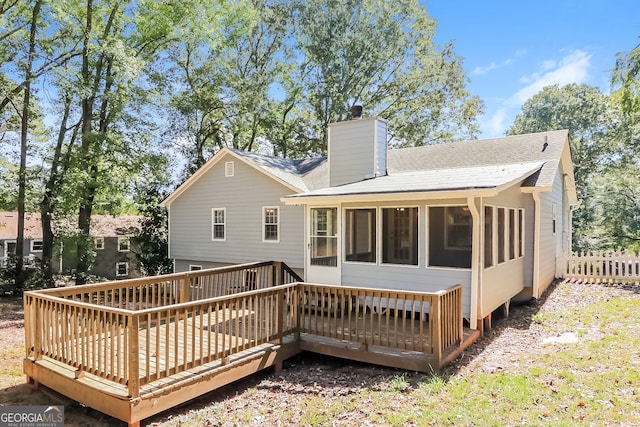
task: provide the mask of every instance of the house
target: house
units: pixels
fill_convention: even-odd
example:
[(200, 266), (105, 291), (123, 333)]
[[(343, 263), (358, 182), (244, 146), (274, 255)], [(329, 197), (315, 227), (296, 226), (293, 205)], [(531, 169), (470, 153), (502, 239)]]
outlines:
[[(89, 274), (113, 280), (142, 277), (141, 267), (137, 257), (132, 239), (140, 229), (140, 217), (128, 215), (117, 216), (105, 215), (92, 215), (91, 220), (90, 235), (93, 241), (93, 248), (95, 255)], [(57, 270), (66, 274), (72, 274), (76, 267), (77, 258), (75, 250), (76, 245), (72, 238), (62, 238), (62, 253), (57, 262)], [(75, 224), (71, 224), (67, 221), (57, 221), (56, 229), (75, 229)]]
[[(126, 216), (92, 215), (90, 235), (93, 239), (95, 258), (89, 273), (93, 275), (110, 279), (122, 279), (139, 277), (142, 275), (132, 238), (140, 228), (140, 216)], [(54, 251), (53, 268), (56, 273), (71, 274), (76, 267), (77, 259), (73, 239), (69, 237), (62, 237), (64, 230), (75, 230), (75, 225), (71, 221), (63, 220), (58, 220), (53, 223), (55, 233), (60, 234), (61, 249)], [(25, 217), (25, 232), (24, 257), (30, 264), (35, 264), (41, 256), (43, 243), (40, 213), (27, 213)], [(15, 255), (17, 230), (17, 212), (0, 212), (0, 266), (6, 265), (6, 259), (11, 255)]]
[[(0, 212), (0, 268), (6, 267), (9, 258), (16, 256), (18, 227), (18, 212)], [(26, 265), (32, 264), (38, 259), (42, 252), (42, 231), (39, 215), (27, 213), (25, 216), (23, 257)]]
[(162, 203), (169, 208), (169, 245), (176, 271), (261, 260), (280, 260), (302, 271), (307, 282), (431, 292), (462, 284), (464, 316), (472, 328), (515, 297), (539, 297), (554, 279), (557, 259), (570, 248), (571, 210), (578, 206), (568, 135), (566, 130), (411, 148), (387, 150), (387, 122), (376, 117), (330, 124), (328, 158), (294, 161), (224, 148)]

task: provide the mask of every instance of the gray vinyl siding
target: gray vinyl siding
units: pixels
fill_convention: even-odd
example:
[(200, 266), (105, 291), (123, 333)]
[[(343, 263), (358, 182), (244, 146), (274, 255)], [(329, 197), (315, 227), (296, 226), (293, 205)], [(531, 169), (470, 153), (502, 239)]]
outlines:
[[(285, 206), (280, 200), (282, 196), (293, 194), (293, 190), (231, 155), (226, 155), (176, 199), (171, 203), (169, 219), (170, 225), (170, 257), (176, 260), (176, 271), (181, 271), (190, 264), (217, 263), (221, 265), (273, 260), (285, 262), (293, 268), (303, 268), (303, 208), (299, 206)], [(277, 206), (279, 210), (279, 242), (263, 242), (263, 207)], [(212, 241), (212, 208), (225, 208), (225, 241)], [(234, 177), (224, 177), (224, 163), (233, 160), (235, 169)]]
[(376, 176), (383, 176), (387, 174), (387, 122), (379, 120), (377, 123), (377, 139), (376, 143), (375, 164), (375, 172)]
[(363, 119), (329, 125), (329, 170), (330, 186), (334, 186), (358, 181), (375, 176), (376, 172), (381, 166), (376, 164), (376, 160), (386, 161), (386, 157), (381, 158), (375, 154), (376, 149), (386, 148), (386, 132), (385, 136), (385, 144), (381, 145), (375, 138), (378, 120), (370, 119)]

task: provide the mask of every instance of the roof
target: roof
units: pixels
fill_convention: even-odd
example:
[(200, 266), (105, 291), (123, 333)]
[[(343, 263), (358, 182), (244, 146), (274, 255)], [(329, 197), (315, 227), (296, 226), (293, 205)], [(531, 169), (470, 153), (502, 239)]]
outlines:
[[(292, 189), (292, 198), (312, 197), (323, 195), (402, 192), (460, 190), (467, 189), (499, 187), (516, 176), (524, 182), (522, 186), (550, 190), (561, 162), (571, 178), (573, 177), (567, 130), (552, 131), (480, 140), (474, 140), (398, 149), (390, 149), (387, 153), (387, 175), (329, 189), (328, 164), (326, 158), (322, 157), (299, 160), (291, 160), (228, 148), (221, 150), (162, 203), (166, 207), (203, 174), (209, 170), (227, 154), (231, 155)], [(538, 165), (525, 173), (532, 165)]]
[(328, 174), (318, 173), (323, 170), (322, 165), (326, 164), (326, 158), (322, 157), (302, 159), (289, 159), (272, 156), (225, 147), (217, 153), (163, 201), (161, 205), (168, 206), (204, 174), (216, 165), (226, 155), (230, 155), (288, 187), (293, 192), (304, 192), (320, 188), (328, 184)]
[[(18, 212), (0, 212), (0, 239), (4, 240), (17, 238), (18, 230)], [(42, 239), (42, 230), (40, 220), (40, 214), (25, 213), (25, 218), (24, 237), (27, 239)]]
[(456, 192), (474, 190), (494, 190), (486, 195), (491, 195), (502, 188), (521, 181), (542, 167), (542, 162), (498, 165), (463, 167), (420, 171), (399, 172), (380, 177), (368, 179), (354, 183), (331, 187), (289, 196), (288, 199), (329, 196), (352, 196), (369, 194), (371, 195), (428, 192)]
[[(142, 216), (126, 215), (113, 216), (111, 215), (99, 215), (93, 214), (91, 218), (90, 235), (94, 237), (117, 237), (133, 235), (140, 229)], [(55, 221), (55, 228), (59, 229), (64, 228), (73, 229), (77, 228), (77, 224), (75, 220), (71, 221), (67, 219), (64, 219)]]
[[(110, 237), (125, 236), (133, 234), (140, 229), (141, 216), (126, 216), (97, 215), (93, 214), (91, 218), (91, 226), (90, 235), (97, 237)], [(0, 239), (17, 239), (17, 234), (18, 212), (0, 212)], [(25, 213), (25, 238), (32, 239), (42, 239), (43, 235), (42, 230), (40, 213)], [(59, 230), (63, 228), (76, 228), (76, 223), (68, 219), (63, 219), (59, 220), (54, 220), (54, 228)]]

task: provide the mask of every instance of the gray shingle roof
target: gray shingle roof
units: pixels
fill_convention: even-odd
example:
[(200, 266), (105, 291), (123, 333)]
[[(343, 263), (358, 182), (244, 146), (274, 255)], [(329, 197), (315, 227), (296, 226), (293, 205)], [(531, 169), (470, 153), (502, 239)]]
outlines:
[[(552, 185), (568, 135), (566, 130), (553, 131), (495, 138), (389, 150), (387, 156), (388, 177), (380, 177), (365, 181), (361, 185), (351, 184), (352, 188), (367, 188), (369, 192), (385, 192), (402, 191), (403, 187), (396, 184), (404, 182), (415, 191), (421, 186), (421, 191), (439, 191), (446, 187), (437, 177), (448, 177), (449, 188), (474, 188), (481, 183), (493, 185), (510, 177), (506, 177), (503, 172), (507, 170), (516, 175), (533, 164), (539, 165), (524, 182), (524, 186), (548, 187)], [(316, 191), (328, 187), (328, 166), (326, 158), (322, 157), (299, 160), (286, 159), (238, 150), (230, 150), (304, 193), (312, 192), (320, 194)]]
[(323, 188), (313, 191), (291, 195), (289, 198), (327, 196), (346, 196), (370, 194), (409, 193), (492, 189), (518, 181), (541, 168), (542, 162), (534, 162), (506, 165), (475, 166), (441, 169), (400, 172), (343, 185)]

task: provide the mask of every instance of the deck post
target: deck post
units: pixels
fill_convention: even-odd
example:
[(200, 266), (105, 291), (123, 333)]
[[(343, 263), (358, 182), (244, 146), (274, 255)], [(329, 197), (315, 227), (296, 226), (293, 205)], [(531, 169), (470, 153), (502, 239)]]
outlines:
[(180, 280), (180, 303), (190, 302), (189, 293), (191, 286), (192, 277), (190, 277), (190, 276), (186, 274), (177, 280)]
[(285, 290), (282, 289), (278, 291), (277, 298), (276, 316), (277, 322), (277, 336), (276, 343), (281, 345), (283, 341), (284, 321), (284, 312), (285, 314), (284, 305), (285, 299), (286, 297)]
[(139, 383), (139, 378), (140, 374), (139, 369), (139, 357), (140, 355), (138, 331), (139, 327), (139, 314), (128, 315), (129, 323), (128, 321), (127, 334), (129, 335), (128, 364), (127, 381), (129, 396), (132, 398), (138, 398), (140, 390)]
[(438, 366), (440, 366), (442, 358), (442, 337), (441, 330), (442, 332), (441, 324), (442, 320), (441, 311), (441, 299), (439, 294), (437, 294), (431, 298), (429, 318), (431, 325), (431, 333), (432, 351), (438, 362)]
[(33, 351), (34, 361), (39, 361), (43, 359), (42, 350), (42, 341), (43, 337), (44, 329), (42, 324), (43, 320), (44, 301), (38, 298), (34, 299), (35, 308), (34, 325), (35, 338), (34, 347)]
[(273, 272), (274, 276), (273, 285), (276, 286), (282, 285), (284, 281), (283, 279), (283, 275), (282, 262), (279, 262), (275, 261), (277, 262), (273, 262)]

